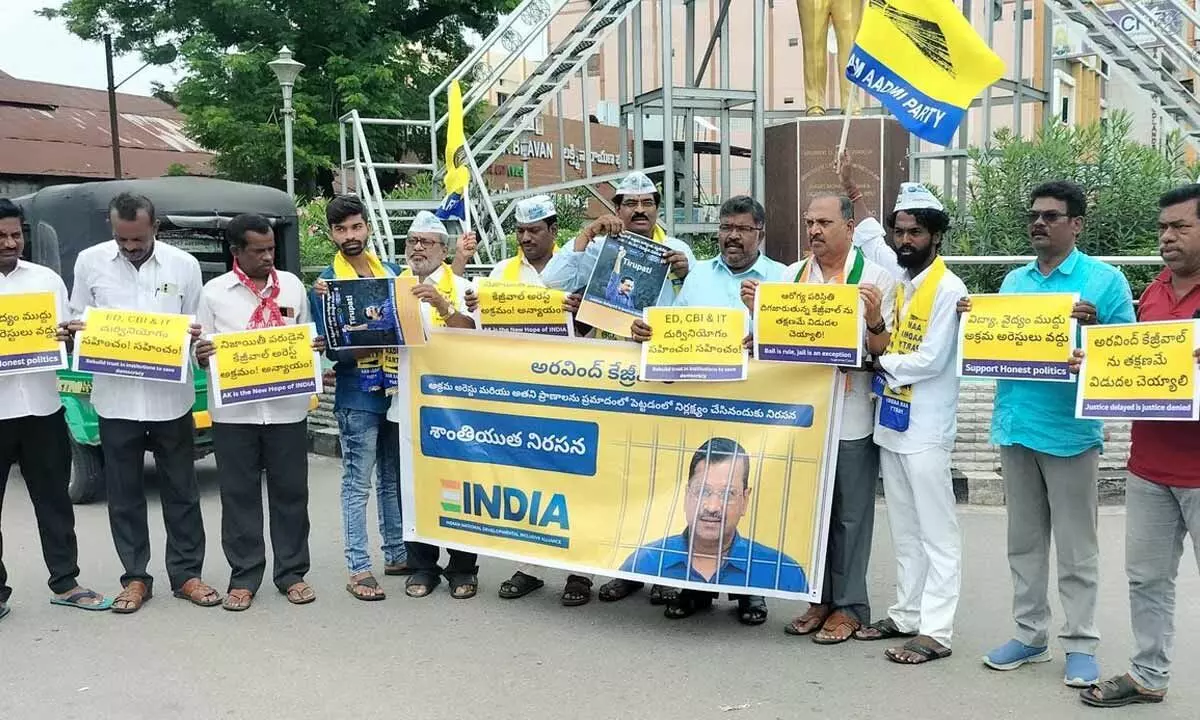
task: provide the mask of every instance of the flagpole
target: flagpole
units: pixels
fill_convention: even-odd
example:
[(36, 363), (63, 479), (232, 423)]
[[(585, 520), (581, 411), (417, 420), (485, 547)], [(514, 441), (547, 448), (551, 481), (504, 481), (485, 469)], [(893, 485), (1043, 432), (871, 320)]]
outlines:
[(839, 142), (835, 158), (835, 166), (840, 173), (841, 167), (841, 158), (846, 149), (851, 119), (854, 110), (856, 91), (852, 90), (849, 95), (847, 106), (843, 112), (843, 120)]

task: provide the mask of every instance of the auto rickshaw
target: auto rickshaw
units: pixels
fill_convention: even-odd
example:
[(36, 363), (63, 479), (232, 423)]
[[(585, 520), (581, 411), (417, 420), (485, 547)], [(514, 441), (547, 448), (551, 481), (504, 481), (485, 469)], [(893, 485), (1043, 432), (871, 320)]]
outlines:
[[(165, 177), (51, 186), (14, 200), (22, 207), (25, 217), (26, 259), (58, 271), (68, 288), (72, 287), (76, 257), (84, 248), (111, 240), (108, 205), (113, 198), (124, 191), (144, 195), (154, 203), (159, 224), (156, 240), (186, 251), (198, 258), (205, 283), (231, 269), (233, 259), (223, 233), (231, 218), (250, 211), (267, 217), (273, 226), (277, 247), (276, 266), (300, 274), (299, 231), (296, 206), (287, 194), (274, 188), (203, 177)], [(58, 372), (59, 386), (72, 441), (71, 501), (81, 505), (102, 498), (104, 491), (103, 456), (101, 452), (97, 415), (90, 401), (91, 374), (66, 370)], [(197, 371), (194, 376), (196, 398), (193, 410), (196, 432), (195, 444), (198, 459), (211, 452), (211, 419), (208, 412), (207, 375)]]

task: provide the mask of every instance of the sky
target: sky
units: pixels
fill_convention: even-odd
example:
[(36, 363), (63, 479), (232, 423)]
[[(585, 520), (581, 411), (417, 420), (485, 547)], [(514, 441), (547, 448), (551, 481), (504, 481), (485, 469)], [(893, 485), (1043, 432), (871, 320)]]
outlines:
[[(107, 88), (103, 43), (85, 41), (69, 33), (62, 20), (48, 20), (34, 13), (39, 8), (58, 5), (61, 0), (0, 0), (4, 10), (3, 40), (0, 44), (0, 70), (16, 78), (100, 89)], [(171, 87), (177, 82), (178, 76), (168, 67), (151, 66), (141, 71), (120, 88), (121, 92), (150, 95), (152, 82), (157, 81)], [(115, 81), (120, 82), (144, 64), (136, 54), (117, 57), (114, 61)]]

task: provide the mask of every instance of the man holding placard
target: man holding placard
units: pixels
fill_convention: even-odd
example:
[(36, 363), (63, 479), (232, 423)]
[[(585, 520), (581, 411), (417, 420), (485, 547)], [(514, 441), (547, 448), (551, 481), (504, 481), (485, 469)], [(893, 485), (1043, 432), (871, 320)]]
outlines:
[[(78, 585), (78, 550), (73, 509), (68, 491), (71, 468), (71, 450), (65, 415), (59, 396), (55, 371), (66, 366), (64, 356), (53, 366), (0, 372), (0, 515), (7, 481), (12, 466), (18, 464), (35, 511), (43, 555), (48, 571), (53, 603), (89, 610), (108, 610), (112, 601)], [(36, 321), (40, 327), (28, 328), (58, 347), (57, 356), (70, 337), (64, 323), (68, 317), (67, 291), (61, 278), (50, 269), (21, 259), (24, 243), (21, 208), (6, 199), (0, 199), (0, 309), (10, 330), (24, 330), (15, 320), (36, 300), (46, 300), (57, 315)], [(3, 561), (3, 539), (0, 535), (0, 620), (11, 612), (7, 604), (12, 592)]]
[[(366, 510), (371, 491), (371, 475), (374, 468), (377, 479), (376, 496), (386, 575), (400, 575), (409, 573), (404, 542), (398, 486), (399, 462), (398, 428), (386, 420), (391, 395), (396, 389), (399, 356), (394, 348), (329, 349), (327, 356), (334, 361), (335, 391), (334, 413), (337, 418), (343, 465), (341, 492), (345, 558), (349, 575), (348, 592), (361, 601), (385, 600), (385, 593), (373, 575), (366, 526)], [(399, 266), (382, 261), (367, 248), (370, 234), (365, 207), (356, 196), (346, 195), (333, 198), (325, 209), (331, 240), (338, 248), (331, 265), (321, 273), (309, 301), (317, 328), (326, 328), (323, 297), (326, 281), (366, 278), (394, 278), (401, 273)]]
[[(1126, 566), (1135, 649), (1129, 672), (1102, 682), (1081, 692), (1081, 699), (1090, 706), (1107, 707), (1162, 702), (1168, 688), (1175, 631), (1174, 619), (1176, 582), (1185, 535), (1190, 533), (1196, 558), (1200, 558), (1200, 460), (1195, 446), (1200, 435), (1200, 421), (1133, 421), (1126, 487)], [(1145, 290), (1138, 305), (1138, 322), (1193, 321), (1200, 316), (1200, 185), (1188, 185), (1169, 192), (1160, 198), (1159, 231), (1160, 253), (1167, 267)], [(1077, 350), (1073, 369), (1077, 372), (1084, 353)], [(1193, 355), (1200, 362), (1200, 348)]]
[[(194, 467), (194, 423), (191, 415), (196, 393), (188, 372), (182, 382), (153, 382), (143, 379), (95, 373), (90, 400), (97, 411), (104, 460), (110, 523), (116, 549), (125, 571), (120, 581), (125, 588), (112, 604), (114, 613), (136, 613), (153, 593), (153, 578), (149, 573), (150, 545), (143, 474), (146, 450), (155, 450), (166, 533), (166, 562), (170, 584), (175, 596), (205, 607), (221, 604), (221, 594), (200, 579), (205, 549), (205, 534)], [(88, 307), (133, 310), (195, 317), (203, 284), (199, 262), (190, 254), (155, 239), (158, 224), (153, 203), (145, 197), (122, 192), (111, 201), (109, 215), (114, 241), (94, 245), (78, 253), (70, 304), (73, 315), (82, 319)], [(80, 319), (70, 322), (72, 332), (87, 331)], [(192, 323), (191, 336), (199, 336), (200, 326)]]
[(959, 381), (953, 370), (958, 327), (957, 301), (968, 294), (963, 282), (948, 269), (937, 251), (950, 223), (942, 205), (927, 189), (916, 183), (904, 183), (889, 222), (894, 232), (896, 262), (906, 273), (897, 287), (892, 329), (886, 351), (877, 358), (873, 389), (878, 398), (874, 437), (878, 446), (893, 544), (897, 557), (897, 600), (884, 619), (855, 632), (856, 639), (910, 638), (903, 646), (888, 649), (884, 655), (893, 662), (913, 665), (948, 657), (961, 577), (961, 536), (957, 521), (950, 465), (955, 439)]
[(671, 306), (696, 260), (689, 245), (675, 238), (667, 236), (657, 224), (661, 195), (648, 176), (640, 172), (633, 172), (621, 182), (613, 199), (618, 214), (602, 216), (588, 225), (573, 242), (560, 249), (547, 264), (541, 275), (546, 286), (571, 292), (578, 291), (588, 285), (607, 237), (629, 232), (653, 240), (666, 246), (668, 250), (663, 256), (663, 262), (670, 266), (670, 274), (659, 295), (657, 306)]
[[(1017, 629), (1013, 639), (984, 656), (984, 665), (997, 670), (1013, 670), (1026, 663), (1050, 661), (1047, 639), (1050, 614), (1048, 594), (1051, 537), (1056, 550), (1059, 593), (1066, 618), (1060, 639), (1067, 654), (1064, 682), (1072, 687), (1087, 687), (1100, 678), (1095, 656), (1100, 636), (1095, 624), (1099, 558), (1097, 533), (1098, 471), (1104, 433), (1101, 421), (1075, 419), (1076, 383), (1041, 382), (1036, 380), (997, 380), (991, 439), (999, 447), (1008, 518), (1008, 557), (1014, 585), (1013, 611)], [(1070, 316), (1081, 325), (1133, 322), (1134, 317), (1130, 285), (1119, 270), (1085, 255), (1076, 247), (1087, 210), (1083, 188), (1069, 181), (1043, 183), (1032, 191), (1028, 216), (1029, 238), (1037, 260), (1007, 274), (1000, 289), (1000, 295), (1040, 293), (1078, 296)], [(960, 301), (959, 312), (970, 312), (971, 299)]]
[[(784, 266), (766, 256), (762, 251), (765, 226), (765, 208), (749, 196), (736, 196), (725, 201), (719, 211), (718, 239), (720, 254), (712, 259), (696, 263), (673, 302), (674, 307), (701, 308), (743, 308), (741, 289), (744, 283), (772, 282), (781, 279), (784, 273)], [(713, 594), (701, 591), (681, 590), (677, 593), (659, 592), (668, 599), (664, 615), (675, 620), (685, 618), (712, 604)], [(739, 621), (747, 625), (759, 625), (766, 621), (768, 612), (764, 599), (758, 596), (739, 595), (730, 597), (738, 602)], [(650, 342), (653, 336), (653, 328), (641, 319), (632, 322), (631, 333), (636, 342)], [(623, 580), (613, 580), (609, 584), (631, 582)]]
[[(879, 472), (879, 451), (873, 440), (875, 403), (871, 388), (872, 372), (861, 368), (845, 368), (845, 393), (821, 603), (813, 605), (784, 629), (791, 635), (814, 634), (816, 644), (838, 644), (847, 640), (871, 618), (867, 577), (874, 522), (875, 493)], [(858, 340), (865, 354), (877, 355), (888, 347), (896, 295), (896, 282), (888, 271), (868, 258), (851, 244), (855, 226), (852, 200), (848, 197), (825, 194), (813, 197), (804, 216), (811, 254), (808, 258), (788, 268), (783, 279), (798, 283), (857, 286), (866, 330)]]
[[(311, 391), (240, 404), (213, 404), (213, 446), (220, 477), (222, 516), (222, 546), (232, 572), (223, 608), (232, 611), (248, 610), (262, 582), (266, 564), (263, 530), (262, 483), (265, 472), (268, 499), (274, 583), (293, 605), (315, 601), (315, 591), (303, 580), (309, 569), (308, 463), (303, 448), (307, 447), (307, 417)], [(269, 220), (259, 215), (243, 214), (233, 218), (225, 232), (233, 258), (233, 270), (210, 281), (203, 289), (197, 316), (205, 337), (194, 346), (198, 365), (209, 368), (222, 335), (291, 326), (305, 329), (313, 351), (324, 350), (324, 340), (313, 340), (306, 290), (298, 276), (275, 268), (275, 237)], [(315, 364), (311, 352), (297, 359)], [(221, 368), (213, 368), (214, 378)]]
[[(421, 211), (413, 221), (405, 241), (405, 255), (408, 266), (401, 277), (415, 277), (417, 281), (411, 292), (420, 302), (420, 309), (425, 323), (442, 328), (473, 329), (475, 324), (466, 307), (465, 298), (470, 282), (454, 274), (444, 260), (453, 249), (449, 235), (442, 221), (428, 211)], [(451, 595), (454, 599), (467, 599), (476, 596), (478, 586), (476, 554), (450, 549), (448, 563), (444, 569), (439, 566), (440, 547), (420, 542), (405, 542), (410, 576), (406, 583), (406, 595), (416, 598), (428, 596), (439, 583), (442, 575), (447, 579)], [(395, 434), (405, 409), (401, 407), (399, 395), (393, 395), (387, 414), (388, 423)], [(399, 471), (392, 481), (399, 483)]]

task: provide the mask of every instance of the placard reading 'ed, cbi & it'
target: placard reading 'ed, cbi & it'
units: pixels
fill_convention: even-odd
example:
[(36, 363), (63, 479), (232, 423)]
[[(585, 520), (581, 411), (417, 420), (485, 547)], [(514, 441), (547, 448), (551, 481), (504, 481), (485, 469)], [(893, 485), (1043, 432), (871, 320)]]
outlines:
[(761, 283), (756, 288), (754, 320), (754, 353), (757, 360), (841, 366), (859, 366), (862, 361), (862, 347), (865, 328), (857, 285), (792, 283)]
[(78, 335), (72, 367), (75, 371), (103, 375), (140, 378), (145, 380), (179, 383), (188, 381), (189, 353), (191, 343), (190, 326), (193, 321), (192, 316), (114, 309), (87, 307), (83, 319), (86, 328)]
[(65, 346), (56, 339), (58, 323), (58, 302), (55, 294), (51, 292), (39, 293), (11, 294), (0, 295), (0, 375), (17, 374), (62, 369), (67, 368), (67, 356)]
[(1197, 384), (1197, 368), (1195, 355), (1200, 320), (1187, 320), (1128, 324), (1089, 326), (1083, 327), (1083, 347), (1085, 354), (1081, 367), (1076, 412), (1077, 418), (1124, 420), (1200, 420), (1200, 388)]
[(217, 408), (288, 397), (307, 396), (318, 393), (322, 385), (322, 370), (319, 355), (311, 349), (316, 333), (314, 324), (305, 324), (216, 334), (211, 337), (215, 350), (209, 361), (210, 385), (209, 398)]
[(748, 359), (743, 344), (749, 322), (747, 310), (718, 307), (653, 307), (644, 309), (644, 320), (652, 329), (652, 338), (641, 345), (640, 378), (645, 381), (738, 381), (747, 379)]
[(1076, 331), (1076, 321), (1070, 316), (1079, 296), (1075, 294), (985, 294), (970, 296), (971, 311), (963, 315), (959, 331), (959, 350), (958, 377), (970, 378), (1011, 379), (1046, 381), (1073, 382), (1068, 367)]

